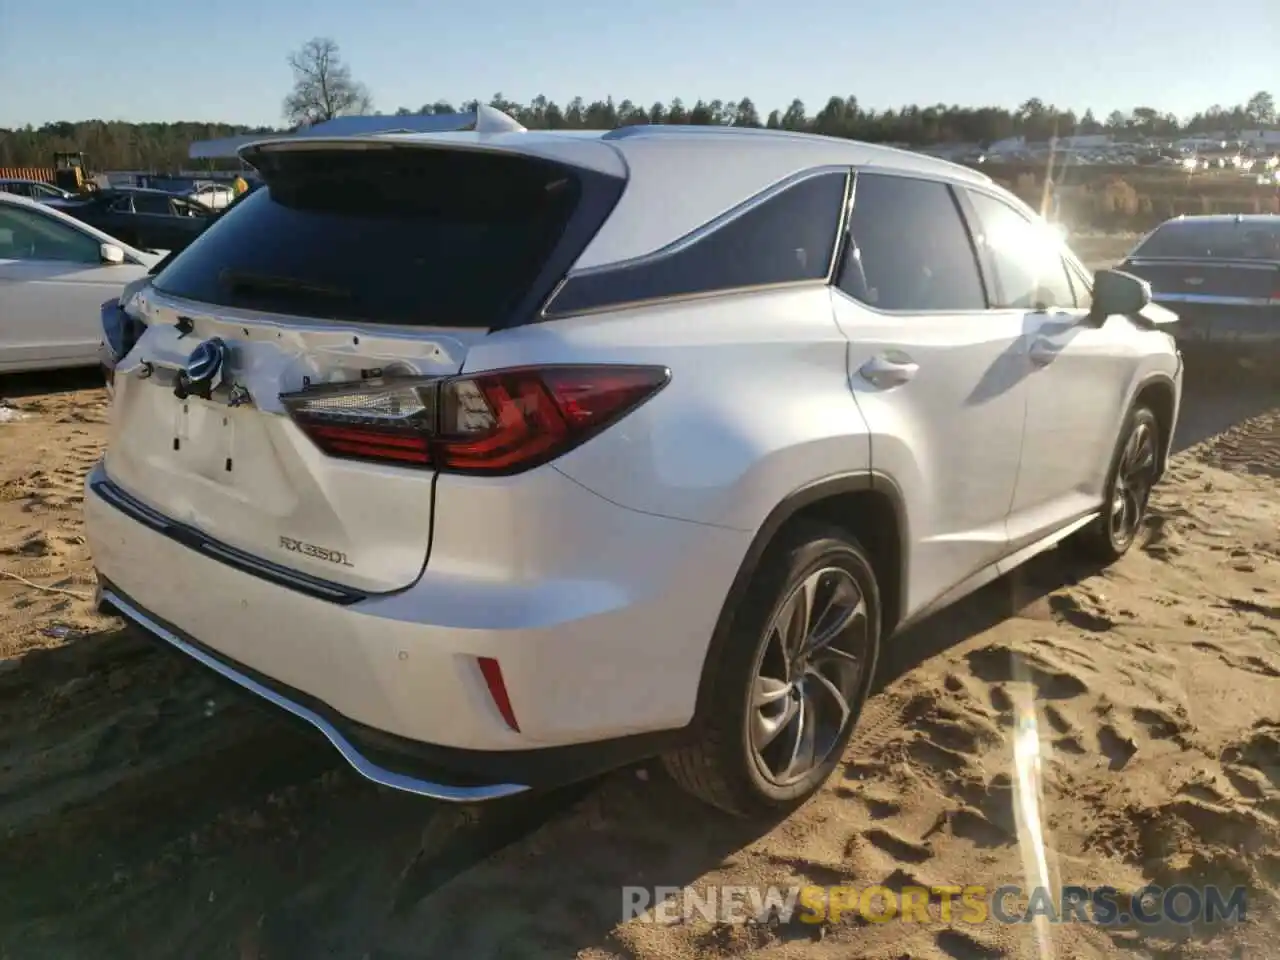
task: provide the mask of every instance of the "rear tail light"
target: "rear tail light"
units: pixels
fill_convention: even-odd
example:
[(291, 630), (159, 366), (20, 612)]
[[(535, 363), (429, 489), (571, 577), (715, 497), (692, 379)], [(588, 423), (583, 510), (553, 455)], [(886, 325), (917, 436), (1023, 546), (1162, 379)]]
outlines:
[(145, 330), (145, 325), (139, 320), (127, 313), (117, 298), (100, 304), (100, 318), (103, 330), (103, 339), (99, 348), (99, 357), (108, 396), (114, 396), (114, 370), (119, 361), (132, 350)]
[(330, 456), (452, 472), (498, 475), (521, 472), (555, 458), (582, 443), (642, 404), (668, 383), (670, 372), (664, 367), (605, 365), (514, 368), (446, 378), (391, 377), (306, 388), (280, 397), (292, 419), (322, 451)]

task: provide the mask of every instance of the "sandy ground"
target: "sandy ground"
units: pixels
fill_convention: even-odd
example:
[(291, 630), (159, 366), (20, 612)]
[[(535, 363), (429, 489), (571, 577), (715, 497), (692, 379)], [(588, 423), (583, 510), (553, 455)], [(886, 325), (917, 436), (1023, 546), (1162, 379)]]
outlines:
[(884, 657), (878, 689), (840, 772), (817, 798), (782, 823), (730, 822), (679, 794), (656, 766), (622, 771), (581, 789), (470, 810), (438, 807), (358, 782), (324, 745), (89, 610), (90, 562), (79, 519), (81, 477), (100, 452), (106, 407), (90, 380), (0, 379), (0, 521), (0, 806), (0, 957), (421, 958), (781, 958), (1038, 956), (1030, 928), (956, 922), (758, 926), (619, 924), (622, 886), (817, 883), (923, 885), (1027, 881), (1014, 823), (1012, 733), (1023, 704), (1042, 748), (1041, 810), (1050, 879), (1136, 890), (1146, 882), (1245, 885), (1251, 892), (1246, 923), (1223, 928), (1108, 929), (1066, 924), (1051, 929), (1048, 948), (1055, 957), (1223, 958), (1261, 955), (1280, 930), (1280, 394), (1245, 382), (1190, 383), (1174, 467), (1156, 496), (1145, 544), (1107, 572), (1076, 569), (1054, 552), (895, 641)]

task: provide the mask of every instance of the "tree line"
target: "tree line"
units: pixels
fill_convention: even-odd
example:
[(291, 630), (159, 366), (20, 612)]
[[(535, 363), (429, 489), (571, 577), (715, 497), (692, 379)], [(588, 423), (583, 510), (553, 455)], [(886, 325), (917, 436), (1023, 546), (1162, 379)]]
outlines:
[[(801, 131), (862, 140), (922, 146), (944, 143), (986, 144), (1018, 135), (1033, 141), (1058, 136), (1110, 133), (1120, 138), (1167, 137), (1273, 127), (1277, 121), (1273, 95), (1262, 90), (1246, 103), (1227, 108), (1216, 104), (1184, 121), (1175, 115), (1140, 105), (1127, 113), (1115, 110), (1102, 122), (1087, 108), (1081, 115), (1032, 97), (1015, 109), (938, 104), (879, 110), (862, 107), (856, 96), (832, 97), (814, 114), (797, 98), (784, 109), (773, 109), (764, 118), (751, 98), (698, 100), (690, 104), (680, 98), (646, 107), (629, 100), (615, 101), (612, 97), (588, 103), (579, 96), (562, 107), (540, 95), (525, 105), (496, 94), (489, 104), (507, 112), (529, 129), (611, 129), (618, 126), (649, 123), (746, 126)], [(413, 109), (400, 106), (395, 115), (473, 111), (475, 100), (456, 108), (449, 101), (438, 101)]]
[[(1227, 131), (1273, 126), (1278, 122), (1274, 95), (1261, 90), (1244, 103), (1228, 108), (1215, 104), (1186, 120), (1148, 106), (1137, 106), (1128, 112), (1114, 111), (1101, 121), (1089, 109), (1080, 114), (1031, 97), (1015, 109), (940, 104), (881, 110), (863, 108), (856, 96), (833, 96), (813, 115), (800, 98), (763, 116), (751, 98), (698, 100), (690, 104), (681, 99), (647, 105), (627, 99), (616, 101), (612, 97), (587, 103), (583, 97), (574, 98), (563, 107), (541, 95), (524, 105), (496, 94), (489, 104), (508, 113), (529, 129), (607, 129), (634, 124), (729, 125), (794, 130), (872, 141), (921, 146), (946, 142), (988, 143), (1021, 134), (1029, 140), (1046, 140), (1053, 136), (1111, 133), (1120, 137), (1172, 137), (1189, 133)], [(368, 88), (354, 78), (333, 38), (315, 37), (287, 57), (295, 82), (282, 107), (287, 122), (298, 125), (323, 121), (347, 113), (368, 112), (374, 100)], [(395, 116), (473, 112), (477, 101), (464, 102), (458, 109), (450, 101), (442, 100), (396, 109)]]
[(158, 122), (132, 123), (121, 121), (84, 120), (47, 123), (40, 126), (15, 129), (0, 128), (0, 167), (52, 167), (54, 152), (84, 152), (90, 170), (141, 170), (160, 171), (181, 169), (193, 165), (188, 158), (188, 147), (192, 141), (218, 138), (258, 132), (271, 133), (273, 129), (221, 123), (179, 122), (168, 123)]
[[(1033, 96), (1014, 109), (993, 106), (915, 105), (880, 110), (862, 106), (856, 96), (833, 96), (814, 113), (800, 98), (764, 114), (750, 98), (659, 102), (646, 106), (634, 100), (609, 97), (589, 102), (579, 96), (562, 105), (540, 95), (523, 104), (497, 94), (488, 102), (530, 129), (606, 129), (642, 123), (767, 127), (912, 146), (954, 142), (984, 144), (1014, 136), (1041, 141), (1053, 136), (1110, 133), (1122, 138), (1154, 137), (1158, 138), (1274, 127), (1278, 123), (1275, 97), (1261, 90), (1244, 103), (1228, 107), (1213, 105), (1187, 119), (1143, 105), (1099, 119), (1089, 110), (1062, 109)], [(85, 120), (55, 122), (13, 130), (0, 127), (0, 167), (51, 166), (54, 152), (84, 151), (92, 169), (171, 170), (191, 166), (187, 152), (190, 141), (277, 130), (225, 123), (130, 123), (118, 121)], [(286, 131), (341, 115), (371, 112), (373, 99), (368, 89), (353, 78), (334, 40), (316, 37), (288, 56), (295, 83), (282, 105)], [(476, 101), (457, 104), (434, 99), (415, 108), (399, 107), (394, 115), (455, 113), (474, 110)]]

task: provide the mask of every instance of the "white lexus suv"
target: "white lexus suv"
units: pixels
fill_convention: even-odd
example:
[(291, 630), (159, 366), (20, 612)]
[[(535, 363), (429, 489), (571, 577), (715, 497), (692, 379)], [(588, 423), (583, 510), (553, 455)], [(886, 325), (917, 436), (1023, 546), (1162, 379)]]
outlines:
[(1143, 281), (1118, 272), (1090, 274), (1030, 210), (982, 174), (928, 157), (860, 143), (777, 131), (639, 126), (592, 134), (529, 132), (505, 122), (502, 131), (267, 140), (243, 150), (268, 187), (245, 198), (124, 301), (107, 325), (115, 368), (109, 449), (87, 480), (86, 513), (102, 603), (224, 677), (319, 729), (359, 772), (375, 782), (445, 801), (476, 801), (577, 780), (659, 754), (675, 779), (708, 802), (740, 815), (790, 807), (815, 792), (839, 762), (872, 682), (879, 649), (905, 627), (1062, 540), (1113, 561), (1135, 542), (1151, 488), (1163, 472), (1180, 405), (1182, 362)]

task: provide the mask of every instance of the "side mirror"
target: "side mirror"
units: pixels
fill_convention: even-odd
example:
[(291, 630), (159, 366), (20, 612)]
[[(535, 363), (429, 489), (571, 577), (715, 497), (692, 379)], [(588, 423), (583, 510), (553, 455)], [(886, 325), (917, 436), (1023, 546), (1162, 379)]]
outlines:
[(116, 265), (123, 264), (125, 260), (124, 250), (114, 244), (108, 243), (102, 243), (100, 247), (100, 258), (102, 263), (106, 265)]
[(1095, 272), (1093, 284), (1091, 318), (1100, 325), (1108, 317), (1116, 314), (1130, 316), (1136, 315), (1153, 301), (1149, 283), (1135, 276), (1118, 270), (1104, 269)]

